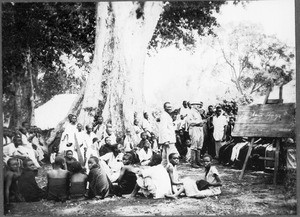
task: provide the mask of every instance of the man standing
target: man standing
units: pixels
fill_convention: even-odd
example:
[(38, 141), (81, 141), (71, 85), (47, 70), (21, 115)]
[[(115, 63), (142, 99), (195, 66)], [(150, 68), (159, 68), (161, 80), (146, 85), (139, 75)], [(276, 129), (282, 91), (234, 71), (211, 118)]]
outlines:
[(176, 137), (172, 119), (171, 117), (171, 113), (172, 109), (170, 102), (166, 102), (165, 104), (164, 102), (164, 110), (161, 115), (160, 119), (159, 132), (159, 142), (162, 146), (162, 164), (165, 168), (169, 162), (168, 158), (169, 154), (174, 153), (178, 153), (178, 152), (175, 146), (176, 141)]
[(144, 131), (144, 133), (145, 131), (150, 138), (152, 131), (152, 129), (151, 124), (149, 120), (149, 116), (147, 112), (144, 112), (143, 115), (144, 117), (142, 122), (142, 126), (141, 126)]
[(203, 134), (203, 122), (199, 112), (194, 108), (191, 108), (191, 111), (189, 116), (188, 116), (189, 136), (190, 134), (191, 144), (191, 148), (190, 146), (191, 152), (191, 160), (190, 160), (192, 168), (198, 168), (200, 167), (196, 164), (200, 164), (200, 160), (201, 150), (203, 146), (204, 135)]
[(100, 142), (103, 138), (104, 140), (105, 130), (106, 132), (106, 127), (104, 123), (103, 122), (103, 118), (102, 116), (98, 116), (98, 117), (93, 128), (93, 131), (96, 135)]
[(217, 115), (213, 116), (212, 123), (214, 127), (213, 136), (215, 141), (216, 157), (218, 160), (219, 156), (219, 151), (223, 141), (225, 141), (226, 137), (226, 129), (227, 121), (225, 116), (223, 115), (222, 114), (222, 110), (221, 106), (217, 106), (216, 109), (216, 114)]

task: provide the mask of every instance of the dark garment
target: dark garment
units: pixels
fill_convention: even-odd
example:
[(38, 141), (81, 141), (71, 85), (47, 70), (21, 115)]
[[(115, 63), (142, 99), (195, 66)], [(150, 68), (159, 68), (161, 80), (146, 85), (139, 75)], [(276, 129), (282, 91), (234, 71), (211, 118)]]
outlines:
[(69, 192), (69, 182), (68, 178), (49, 178), (48, 180), (47, 199), (48, 200), (63, 201), (67, 200)]
[(145, 143), (150, 141), (146, 140), (148, 139), (144, 140), (141, 140), (139, 144), (136, 146), (141, 149), (144, 148)]
[(219, 163), (222, 163), (223, 165), (227, 165), (232, 162), (231, 161), (232, 150), (235, 145), (236, 145), (235, 142), (230, 142), (228, 143), (227, 143), (220, 148), (219, 155)]
[(29, 170), (24, 170), (22, 173), (18, 182), (19, 189), (26, 202), (34, 202), (39, 201), (44, 198), (45, 198), (45, 193), (38, 185), (35, 179), (36, 173), (36, 172)]
[(178, 132), (176, 132), (177, 136), (176, 134), (176, 141), (175, 145), (177, 150), (181, 157), (182, 157), (186, 156), (187, 152), (187, 147), (185, 141), (186, 143), (186, 139), (184, 135), (180, 136)]
[(140, 160), (138, 154), (137, 155), (136, 151), (132, 150), (128, 152), (125, 153), (129, 153), (132, 154), (133, 158), (132, 160), (132, 164), (136, 164), (140, 163)]
[(207, 118), (206, 129), (206, 134), (204, 138), (204, 141), (202, 150), (202, 154), (206, 153), (206, 152), (213, 157), (215, 157), (216, 152), (215, 149), (215, 142), (213, 136), (213, 128), (212, 121), (213, 115), (212, 115)]
[(110, 145), (105, 144), (102, 146), (101, 147), (99, 151), (99, 156), (102, 156), (110, 152), (112, 152), (112, 149)]
[(70, 171), (71, 171), (70, 168), (71, 170), (71, 165), (72, 163), (77, 161), (77, 159), (73, 157), (70, 159), (69, 160), (66, 156), (65, 158), (66, 163), (67, 167), (67, 170)]
[(226, 133), (225, 131), (226, 141), (228, 141), (232, 139), (232, 138), (231, 134), (233, 130), (234, 126), (233, 125), (229, 125), (229, 123), (226, 127)]
[(125, 172), (121, 180), (118, 181), (118, 185), (115, 185), (114, 188), (114, 192), (117, 196), (121, 196), (123, 194), (130, 194), (133, 190), (136, 184), (136, 178), (137, 180), (136, 174), (130, 171), (125, 171)]
[(86, 192), (86, 182), (71, 182), (70, 185), (70, 199), (75, 199), (79, 198), (84, 197), (84, 196)]
[(88, 196), (90, 198), (94, 198), (95, 196), (99, 196), (102, 198), (108, 197), (109, 195), (112, 191), (112, 184), (107, 176), (107, 175), (103, 169), (98, 165), (94, 165), (91, 169), (88, 176), (89, 187)]
[(207, 189), (209, 189), (209, 183), (205, 180), (200, 180), (196, 181), (196, 184), (199, 191)]
[[(249, 144), (244, 145), (241, 149), (240, 149), (238, 157), (236, 161), (234, 162), (234, 166), (238, 169), (242, 169), (244, 162), (246, 158), (247, 153), (249, 148)], [(248, 165), (249, 165), (248, 163), (246, 168), (249, 169)]]

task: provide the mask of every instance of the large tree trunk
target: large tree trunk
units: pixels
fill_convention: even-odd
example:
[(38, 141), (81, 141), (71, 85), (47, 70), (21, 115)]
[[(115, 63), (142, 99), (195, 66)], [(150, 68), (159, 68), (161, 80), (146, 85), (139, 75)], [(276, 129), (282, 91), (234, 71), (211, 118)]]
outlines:
[(13, 81), (15, 96), (13, 99), (14, 101), (13, 111), (12, 114), (14, 114), (10, 119), (9, 127), (12, 128), (18, 128), (21, 126), (22, 122), (26, 121), (31, 124), (35, 124), (30, 122), (33, 121), (34, 123), (34, 103), (32, 102), (33, 98), (33, 86), (31, 82), (31, 73), (32, 72), (27, 69), (27, 73), (26, 71), (24, 78), (23, 77), (21, 81), (19, 78), (15, 78)]
[[(89, 76), (91, 77), (89, 85), (98, 84), (96, 91), (99, 91), (99, 79), (106, 78), (107, 87), (106, 92), (107, 94), (104, 109), (102, 113), (105, 121), (112, 123), (116, 132), (119, 137), (123, 136), (125, 129), (131, 129), (133, 122), (135, 112), (141, 117), (144, 106), (144, 93), (143, 86), (144, 66), (147, 49), (148, 44), (152, 36), (162, 10), (163, 2), (99, 2), (97, 5), (97, 10), (96, 43), (94, 61), (94, 69)], [(91, 92), (96, 90), (87, 88), (84, 96), (89, 96)], [(85, 124), (93, 122), (91, 118), (83, 120)], [(104, 100), (99, 94), (97, 99)], [(98, 106), (97, 101), (91, 106)]]

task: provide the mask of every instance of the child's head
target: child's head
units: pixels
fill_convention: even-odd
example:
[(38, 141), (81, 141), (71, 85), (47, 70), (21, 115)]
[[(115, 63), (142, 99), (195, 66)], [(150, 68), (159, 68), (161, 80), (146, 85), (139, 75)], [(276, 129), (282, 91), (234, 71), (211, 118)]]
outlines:
[(105, 144), (110, 145), (112, 145), (111, 138), (110, 137), (106, 137), (105, 140)]
[(133, 155), (130, 153), (125, 153), (123, 157), (123, 164), (125, 165), (129, 165), (133, 163)]
[(178, 165), (179, 163), (179, 155), (176, 153), (171, 153), (169, 156), (169, 162), (173, 165)]
[(235, 118), (234, 117), (230, 117), (229, 120), (228, 124), (230, 125), (234, 125), (235, 121)]
[(158, 165), (162, 162), (162, 158), (161, 155), (157, 154), (153, 154), (151, 160), (148, 165), (150, 166), (154, 166)]
[(147, 139), (146, 142), (145, 142), (143, 147), (146, 151), (147, 150), (149, 149), (151, 145), (149, 141)]
[(70, 123), (71, 122), (73, 124), (75, 124), (77, 121), (77, 116), (76, 115), (72, 115)]
[(61, 169), (65, 169), (65, 159), (61, 156), (57, 156), (54, 161), (54, 166), (60, 167)]
[(185, 142), (187, 147), (190, 147), (191, 145), (191, 140), (189, 139), (187, 139), (186, 142)]
[(92, 126), (93, 125), (89, 124), (87, 125), (86, 126), (86, 130), (88, 134), (92, 132)]
[(93, 138), (92, 142), (94, 143), (99, 141), (100, 140), (96, 137), (94, 138)]
[(141, 135), (141, 139), (144, 140), (148, 139), (148, 135), (147, 132), (142, 132)]
[(73, 173), (78, 173), (83, 172), (83, 169), (80, 163), (81, 162), (75, 161), (71, 163), (70, 166), (70, 171)]
[(113, 144), (112, 147), (112, 152), (116, 154), (120, 153), (122, 151), (123, 147), (121, 144)]
[(78, 131), (82, 131), (83, 129), (83, 127), (81, 123), (78, 123), (77, 126)]
[(22, 139), (18, 134), (14, 137), (13, 141), (16, 148), (19, 146), (22, 146), (23, 144)]
[(67, 150), (66, 153), (66, 157), (67, 159), (71, 159), (73, 156), (73, 151), (71, 150)]
[(112, 135), (113, 131), (112, 127), (107, 127), (106, 131), (109, 136)]
[(37, 169), (32, 160), (30, 159), (26, 159), (24, 160), (23, 161), (23, 166), (25, 170), (29, 170), (33, 171)]
[(91, 156), (88, 161), (88, 166), (90, 170), (93, 166), (98, 165), (99, 165), (99, 159), (97, 157), (93, 156)]
[(11, 171), (16, 172), (19, 170), (19, 166), (20, 166), (17, 158), (9, 158), (7, 162), (7, 165)]
[(206, 153), (203, 157), (203, 160), (205, 168), (208, 168), (211, 164), (212, 159), (211, 155), (207, 154)]

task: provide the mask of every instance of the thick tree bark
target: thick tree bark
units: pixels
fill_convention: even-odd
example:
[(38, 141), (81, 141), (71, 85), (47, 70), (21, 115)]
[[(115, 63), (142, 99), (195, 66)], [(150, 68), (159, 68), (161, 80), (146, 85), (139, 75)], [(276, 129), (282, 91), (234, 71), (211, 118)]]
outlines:
[(33, 113), (32, 102), (31, 103), (32, 96), (32, 92), (31, 88), (32, 88), (30, 80), (29, 73), (26, 73), (25, 77), (22, 80), (14, 79), (13, 84), (14, 82), (14, 90), (15, 94), (14, 101), (14, 106), (12, 114), (14, 114), (10, 119), (9, 127), (12, 128), (19, 128), (24, 121), (31, 123)]
[[(90, 83), (87, 85), (94, 86), (101, 78), (106, 79), (107, 86), (106, 91), (107, 97), (104, 108), (102, 113), (104, 118), (107, 122), (111, 122), (118, 136), (122, 137), (126, 129), (131, 129), (133, 124), (134, 116), (136, 112), (140, 118), (144, 108), (144, 92), (143, 87), (144, 65), (147, 52), (147, 47), (154, 31), (160, 15), (162, 11), (163, 2), (98, 2), (97, 7), (96, 43), (93, 69), (90, 75)], [(83, 123), (85, 124), (93, 122), (91, 116), (85, 116)], [(85, 94), (88, 98), (95, 89), (91, 89), (87, 88)], [(98, 105), (95, 99), (94, 104), (89, 104), (87, 108), (92, 107), (93, 109)], [(100, 93), (98, 100), (104, 100)], [(96, 90), (99, 91), (99, 82)], [(82, 107), (86, 108), (87, 104)]]

